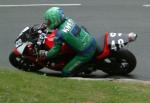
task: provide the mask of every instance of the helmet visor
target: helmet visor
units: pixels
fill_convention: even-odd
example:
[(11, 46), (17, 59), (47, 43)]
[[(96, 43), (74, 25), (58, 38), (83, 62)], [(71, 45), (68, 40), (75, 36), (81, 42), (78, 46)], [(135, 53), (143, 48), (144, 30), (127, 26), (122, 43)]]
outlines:
[(44, 21), (47, 23), (45, 23), (47, 26), (48, 28), (51, 24), (51, 21), (49, 20)]

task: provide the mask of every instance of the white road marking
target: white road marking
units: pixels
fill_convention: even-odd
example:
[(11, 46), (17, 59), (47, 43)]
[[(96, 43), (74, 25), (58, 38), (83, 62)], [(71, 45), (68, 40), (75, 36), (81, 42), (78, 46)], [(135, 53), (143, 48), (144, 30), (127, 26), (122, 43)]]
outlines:
[(82, 4), (23, 4), (21, 5), (0, 5), (0, 7), (32, 7), (45, 6), (82, 6)]
[(112, 78), (89, 78), (75, 77), (68, 77), (68, 79), (78, 80), (82, 80), (93, 81), (111, 81), (124, 82), (132, 82), (133, 84), (133, 82), (137, 83), (150, 84), (150, 81), (147, 81), (135, 79), (130, 79), (122, 78), (118, 79)]
[(150, 7), (150, 4), (143, 4), (142, 7)]

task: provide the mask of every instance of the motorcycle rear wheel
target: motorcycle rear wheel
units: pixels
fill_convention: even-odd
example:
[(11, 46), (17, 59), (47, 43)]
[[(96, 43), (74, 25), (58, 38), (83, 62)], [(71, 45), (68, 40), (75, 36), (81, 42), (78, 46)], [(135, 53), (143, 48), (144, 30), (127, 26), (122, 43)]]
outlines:
[(20, 70), (32, 72), (35, 72), (43, 68), (43, 66), (35, 64), (34, 62), (27, 60), (21, 57), (17, 57), (12, 51), (9, 56), (9, 61), (11, 65)]
[(125, 49), (121, 49), (116, 53), (114, 54), (110, 57), (109, 57), (107, 62), (105, 62), (105, 67), (102, 71), (110, 75), (126, 75), (133, 71), (135, 69), (137, 61), (136, 62), (136, 58), (129, 50)]

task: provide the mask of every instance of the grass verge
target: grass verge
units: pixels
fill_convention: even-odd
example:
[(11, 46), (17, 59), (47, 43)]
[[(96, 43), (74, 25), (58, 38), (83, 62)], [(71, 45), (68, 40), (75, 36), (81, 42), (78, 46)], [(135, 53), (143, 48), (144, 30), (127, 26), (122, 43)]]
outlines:
[(50, 77), (36, 74), (32, 73), (23, 72), (19, 71), (15, 71), (0, 69), (0, 103), (150, 103), (150, 98), (149, 100), (150, 94), (150, 84), (135, 83), (129, 82), (130, 83), (125, 82), (111, 81), (94, 81), (72, 80), (64, 78)]

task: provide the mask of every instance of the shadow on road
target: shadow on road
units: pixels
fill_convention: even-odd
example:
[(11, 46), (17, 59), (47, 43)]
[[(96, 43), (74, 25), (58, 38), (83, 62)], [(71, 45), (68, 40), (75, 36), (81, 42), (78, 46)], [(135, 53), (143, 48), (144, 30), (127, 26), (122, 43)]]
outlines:
[[(84, 75), (80, 74), (82, 75), (75, 76), (75, 78), (78, 77), (84, 78), (97, 79), (137, 79), (137, 77), (136, 76), (131, 74), (132, 75), (128, 75), (120, 76), (121, 75), (115, 76), (117, 75), (113, 76), (115, 75), (101, 74), (96, 74)], [(40, 75), (42, 75), (52, 77), (58, 77), (62, 78), (63, 77), (60, 72), (49, 72), (40, 71), (36, 72), (33, 72)]]

